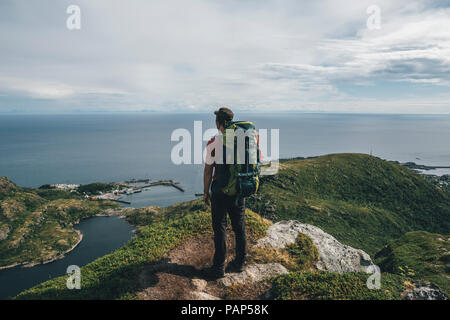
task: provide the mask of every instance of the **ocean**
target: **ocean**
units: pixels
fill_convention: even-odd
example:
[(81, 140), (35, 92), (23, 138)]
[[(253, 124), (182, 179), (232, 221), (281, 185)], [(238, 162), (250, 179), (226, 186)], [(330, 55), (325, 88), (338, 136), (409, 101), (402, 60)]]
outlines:
[[(203, 129), (215, 128), (214, 116), (210, 114), (174, 114), (140, 113), (134, 114), (52, 115), (0, 115), (0, 175), (6, 176), (19, 185), (25, 187), (36, 187), (49, 183), (67, 183), (84, 184), (94, 182), (116, 182), (133, 178), (170, 179), (177, 181), (185, 189), (184, 193), (169, 187), (156, 187), (147, 192), (126, 197), (132, 202), (132, 206), (165, 205), (194, 198), (196, 192), (202, 192), (202, 180), (203, 166), (199, 164), (176, 165), (171, 162), (171, 150), (178, 142), (171, 142), (171, 134), (175, 129), (184, 128), (194, 133), (194, 121), (202, 121)], [(403, 162), (410, 161), (425, 165), (450, 166), (450, 115), (385, 115), (343, 114), (267, 113), (263, 114), (237, 114), (236, 119), (253, 121), (258, 129), (279, 129), (280, 146), (279, 151), (281, 158), (315, 156), (332, 153), (354, 152), (370, 154), (385, 159)], [(440, 169), (440, 174), (449, 172)]]

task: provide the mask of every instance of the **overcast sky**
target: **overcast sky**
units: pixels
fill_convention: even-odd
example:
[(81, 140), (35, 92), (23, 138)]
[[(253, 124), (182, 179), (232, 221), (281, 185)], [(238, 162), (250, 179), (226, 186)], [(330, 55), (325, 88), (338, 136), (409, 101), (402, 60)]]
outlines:
[[(0, 112), (49, 113), (148, 111), (183, 112), (210, 111), (223, 104), (242, 111), (304, 111), (376, 113), (450, 113), (450, 1), (376, 0), (332, 0), (316, 1), (284, 0), (71, 0), (0, 0)], [(70, 30), (66, 27), (67, 7), (72, 4), (81, 7), (81, 30)], [(381, 10), (381, 29), (369, 29), (367, 8), (375, 3)]]

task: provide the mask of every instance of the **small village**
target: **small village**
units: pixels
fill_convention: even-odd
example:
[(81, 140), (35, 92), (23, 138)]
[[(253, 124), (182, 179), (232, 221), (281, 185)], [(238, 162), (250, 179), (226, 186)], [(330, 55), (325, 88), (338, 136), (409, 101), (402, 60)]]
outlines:
[(450, 192), (450, 175), (446, 174), (447, 175), (438, 176), (436, 175), (422, 174), (426, 180), (435, 185), (448, 192)]
[(50, 187), (56, 189), (74, 193), (77, 192), (82, 194), (86, 199), (95, 200), (107, 200), (121, 203), (130, 204), (130, 202), (121, 199), (125, 195), (130, 195), (139, 193), (155, 186), (171, 186), (182, 192), (186, 191), (179, 185), (181, 183), (170, 180), (157, 180), (150, 183), (150, 179), (133, 179), (122, 182), (105, 184), (107, 183), (98, 183), (103, 189), (107, 189), (107, 191), (97, 190), (93, 192), (82, 192), (79, 188), (83, 185), (75, 184), (51, 184)]

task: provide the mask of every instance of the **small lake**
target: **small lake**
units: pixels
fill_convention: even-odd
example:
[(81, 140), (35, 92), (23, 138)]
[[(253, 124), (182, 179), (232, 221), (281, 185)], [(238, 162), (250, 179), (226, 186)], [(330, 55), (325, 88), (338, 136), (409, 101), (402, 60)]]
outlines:
[(122, 219), (117, 216), (109, 217), (94, 217), (84, 220), (79, 224), (74, 227), (83, 234), (83, 239), (77, 247), (63, 258), (48, 264), (35, 266), (30, 268), (18, 267), (0, 271), (0, 299), (6, 299), (15, 295), (24, 290), (32, 287), (47, 280), (66, 274), (67, 267), (71, 265), (83, 266), (98, 258), (114, 251), (126, 244), (133, 236), (134, 227)]

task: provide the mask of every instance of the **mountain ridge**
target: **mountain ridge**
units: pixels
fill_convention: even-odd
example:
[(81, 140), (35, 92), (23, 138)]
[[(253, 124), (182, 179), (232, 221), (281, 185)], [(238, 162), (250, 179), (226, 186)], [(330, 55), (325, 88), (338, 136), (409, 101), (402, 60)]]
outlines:
[(262, 177), (259, 193), (248, 199), (247, 204), (253, 211), (274, 221), (294, 219), (317, 226), (334, 236), (340, 241), (353, 247), (360, 248), (373, 255), (391, 240), (400, 236), (409, 231), (421, 230), (445, 234), (450, 232), (450, 194), (433, 185), (420, 175), (396, 163), (363, 154), (335, 154), (305, 159), (280, 161), (280, 173), (274, 176)]

